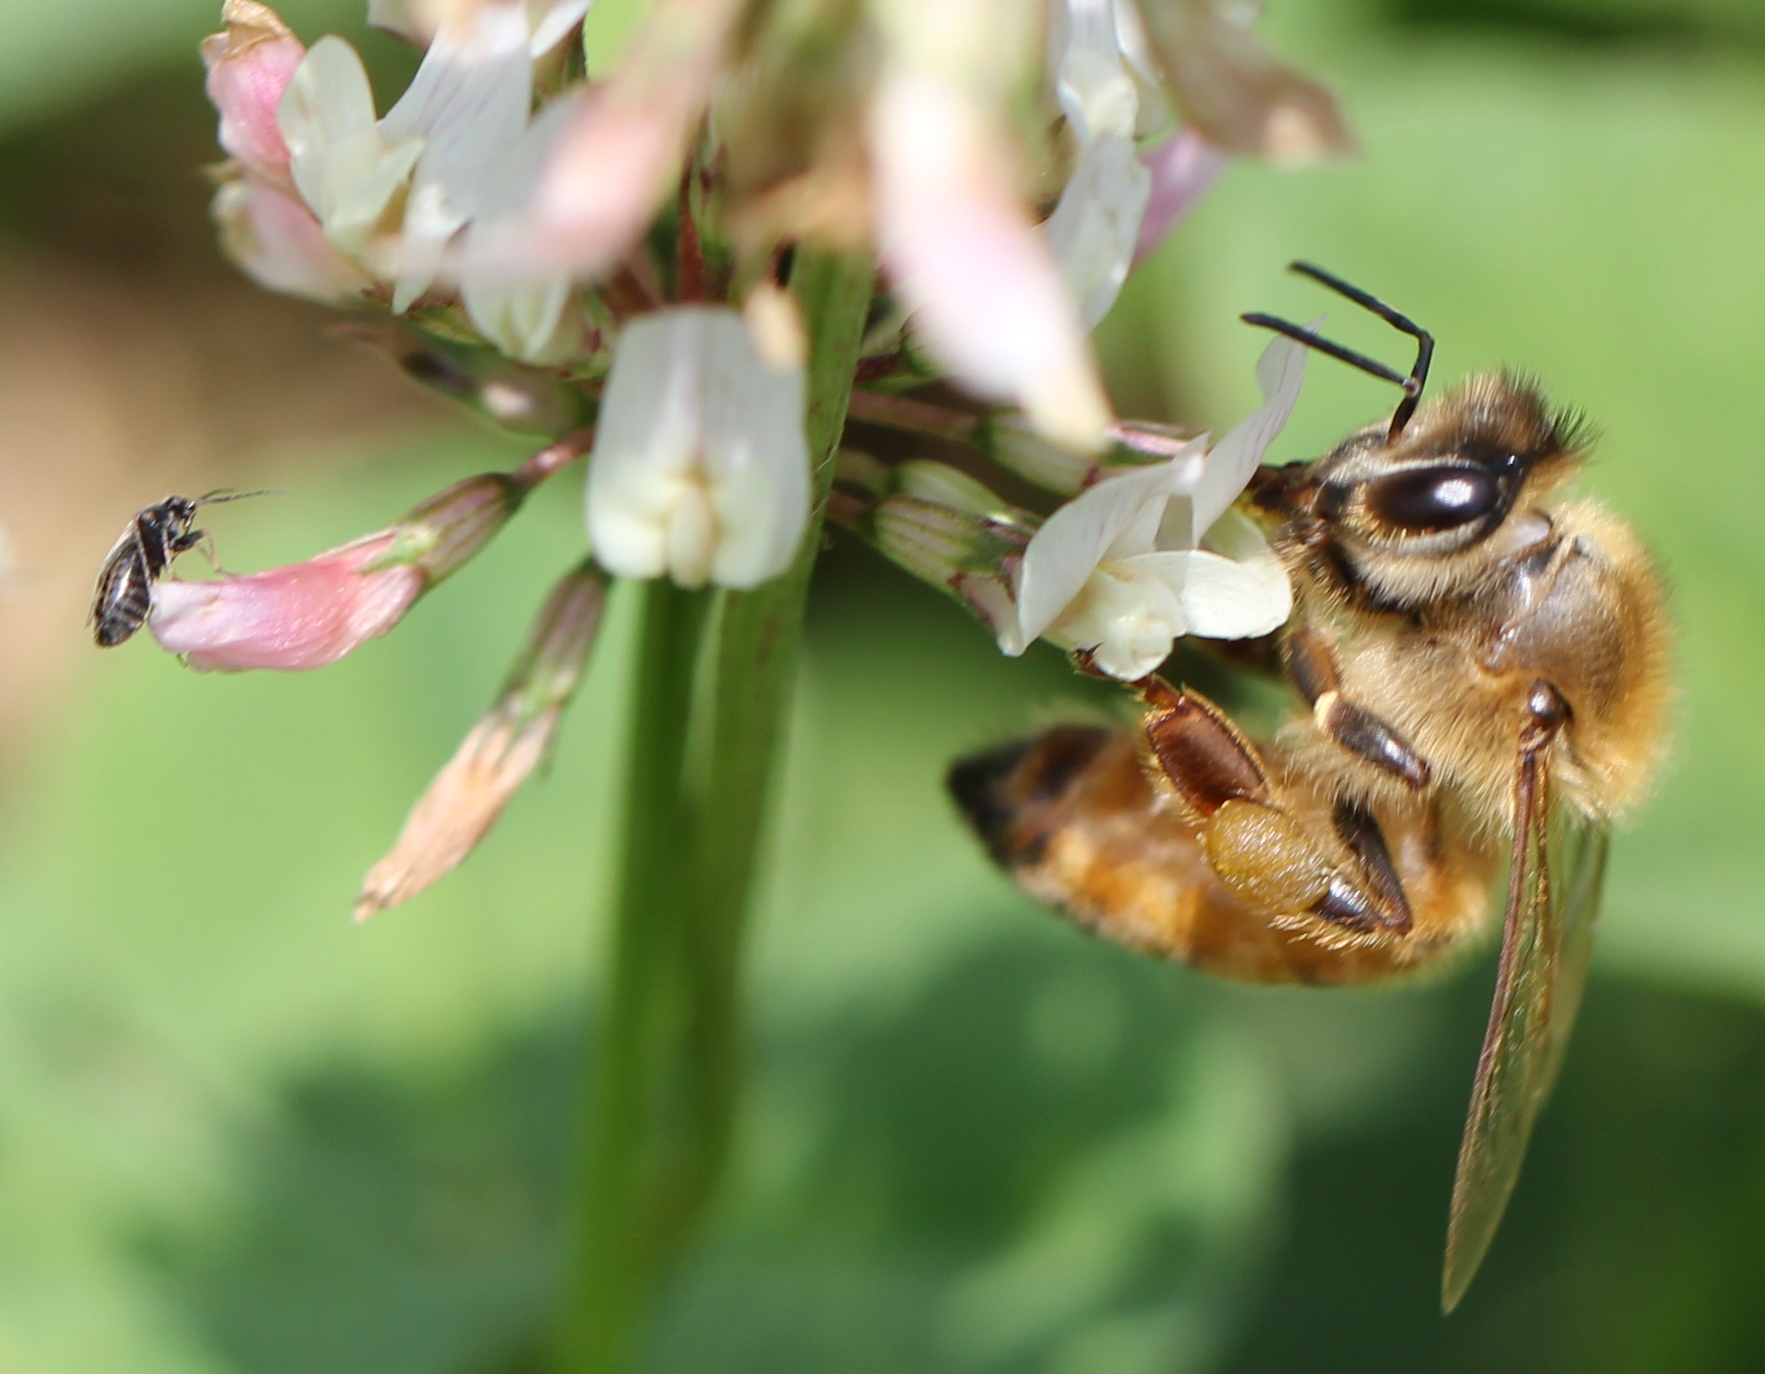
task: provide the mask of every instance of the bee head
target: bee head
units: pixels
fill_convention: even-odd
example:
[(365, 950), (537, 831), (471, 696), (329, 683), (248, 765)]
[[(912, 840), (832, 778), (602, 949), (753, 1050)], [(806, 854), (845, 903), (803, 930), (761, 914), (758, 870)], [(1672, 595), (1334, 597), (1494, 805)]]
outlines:
[(1575, 414), (1553, 409), (1534, 382), (1506, 373), (1480, 374), (1425, 406), (1398, 436), (1383, 426), (1370, 427), (1346, 439), (1310, 472), (1315, 488), (1312, 511), (1351, 557), (1440, 558), (1475, 550), (1505, 530), (1516, 511), (1524, 512), (1564, 482), (1586, 449), (1585, 427)]
[(1288, 321), (1265, 315), (1245, 315), (1245, 321), (1267, 327), (1402, 388), (1404, 393), (1389, 422), (1356, 432), (1320, 461), (1292, 470), (1283, 481), (1266, 481), (1264, 503), (1286, 515), (1302, 517), (1308, 546), (1328, 545), (1340, 579), (1370, 588), (1379, 599), (1400, 605), (1468, 589), (1494, 561), (1548, 537), (1552, 522), (1534, 504), (1570, 476), (1586, 447), (1585, 428), (1575, 414), (1552, 409), (1535, 382), (1504, 372), (1478, 376), (1425, 405), (1420, 404), (1434, 348), (1431, 334), (1377, 299), (1309, 263), (1291, 266), (1361, 305), (1418, 341), (1416, 363), (1407, 375)]

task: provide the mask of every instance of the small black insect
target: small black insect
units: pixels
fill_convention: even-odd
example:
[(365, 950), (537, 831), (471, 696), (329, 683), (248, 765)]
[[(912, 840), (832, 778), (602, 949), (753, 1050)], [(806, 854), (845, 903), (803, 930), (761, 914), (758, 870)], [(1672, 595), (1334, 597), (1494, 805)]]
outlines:
[(115, 647), (132, 637), (145, 623), (150, 608), (152, 587), (178, 555), (195, 548), (207, 538), (206, 531), (194, 528), (195, 513), (202, 506), (265, 493), (229, 493), (216, 491), (194, 499), (173, 495), (138, 512), (108, 553), (98, 574), (89, 621), (98, 647)]

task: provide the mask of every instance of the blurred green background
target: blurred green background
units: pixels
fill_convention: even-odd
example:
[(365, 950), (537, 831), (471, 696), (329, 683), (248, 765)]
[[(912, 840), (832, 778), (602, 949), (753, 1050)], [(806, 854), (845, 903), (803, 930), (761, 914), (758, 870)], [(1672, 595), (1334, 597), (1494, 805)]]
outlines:
[[(837, 543), (818, 581), (772, 877), (752, 952), (755, 1075), (734, 1177), (706, 1244), (669, 1292), (649, 1366), (673, 1374), (1520, 1370), (1721, 1371), (1765, 1368), (1765, 723), (1754, 704), (1765, 669), (1765, 17), (1739, 0), (1274, 0), (1265, 32), (1340, 90), (1365, 148), (1357, 163), (1297, 176), (1240, 166), (1136, 280), (1100, 337), (1125, 412), (1221, 426), (1254, 403), (1247, 308), (1311, 317), (1320, 294), (1280, 269), (1303, 254), (1387, 296), (1438, 332), (1437, 378), (1506, 362), (1535, 372), (1604, 430), (1589, 485), (1636, 522), (1666, 565), (1681, 633), (1677, 757), (1656, 798), (1616, 847), (1607, 918), (1581, 1029), (1490, 1262), (1457, 1316), (1441, 1319), (1436, 1294), (1447, 1193), (1492, 973), (1486, 958), (1446, 983), (1372, 995), (1226, 987), (1089, 941), (1015, 896), (957, 825), (938, 783), (953, 755), (1098, 703), (1051, 652), (1008, 663), (954, 607)], [(624, 617), (616, 614), (554, 763), (466, 868), (408, 909), (352, 929), (354, 885), (495, 687), (544, 588), (581, 546), (575, 494), (562, 483), (389, 639), (314, 677), (200, 678), (144, 644), (98, 656), (78, 631), (91, 571), (128, 513), (170, 489), (271, 484), (291, 494), (216, 513), (222, 555), (239, 568), (292, 559), (373, 527), (444, 482), (513, 457), (325, 334), (326, 315), (254, 293), (215, 259), (197, 167), (216, 156), (192, 44), (215, 20), (211, 0), (6, 0), (0, 3), (0, 502), (10, 559), (0, 601), (11, 648), (0, 689), (0, 1370), (50, 1374), (513, 1374), (531, 1367), (557, 1273), (616, 770)], [(1319, 362), (1277, 458), (1307, 457), (1391, 403), (1376, 382)], [(283, 10), (304, 36), (361, 30), (356, 0), (304, 0)], [(1386, 357), (1401, 343), (1338, 309), (1333, 329)], [(410, 64), (386, 39), (360, 39), (388, 83)]]

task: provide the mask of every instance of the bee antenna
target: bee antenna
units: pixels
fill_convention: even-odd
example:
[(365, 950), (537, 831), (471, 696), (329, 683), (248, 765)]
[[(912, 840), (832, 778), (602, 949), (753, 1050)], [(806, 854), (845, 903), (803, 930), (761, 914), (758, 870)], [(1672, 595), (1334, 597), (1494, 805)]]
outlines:
[(1426, 383), (1434, 346), (1433, 336), (1415, 322), (1377, 298), (1316, 265), (1302, 261), (1291, 262), (1290, 269), (1316, 281), (1366, 309), (1400, 331), (1417, 340), (1418, 349), (1415, 363), (1407, 377), (1367, 356), (1330, 341), (1304, 327), (1270, 315), (1255, 313), (1240, 316), (1246, 323), (1270, 329), (1379, 378), (1400, 386), (1406, 394), (1392, 415), (1387, 437), (1393, 440), (1400, 435), (1415, 412)]
[(287, 491), (280, 489), (263, 489), (241, 492), (220, 487), (194, 499), (192, 504), (196, 506), (225, 503), (238, 500), (271, 495), (286, 495)]

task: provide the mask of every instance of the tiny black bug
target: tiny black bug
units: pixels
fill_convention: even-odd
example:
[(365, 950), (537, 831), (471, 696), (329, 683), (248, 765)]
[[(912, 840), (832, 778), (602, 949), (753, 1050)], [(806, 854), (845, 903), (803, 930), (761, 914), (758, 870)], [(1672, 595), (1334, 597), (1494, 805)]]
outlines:
[(106, 556), (97, 579), (89, 621), (98, 647), (115, 647), (132, 637), (145, 623), (150, 608), (152, 585), (163, 575), (175, 557), (200, 545), (207, 537), (206, 531), (194, 528), (195, 515), (200, 506), (265, 494), (261, 492), (235, 493), (215, 491), (194, 499), (173, 495), (138, 512)]

